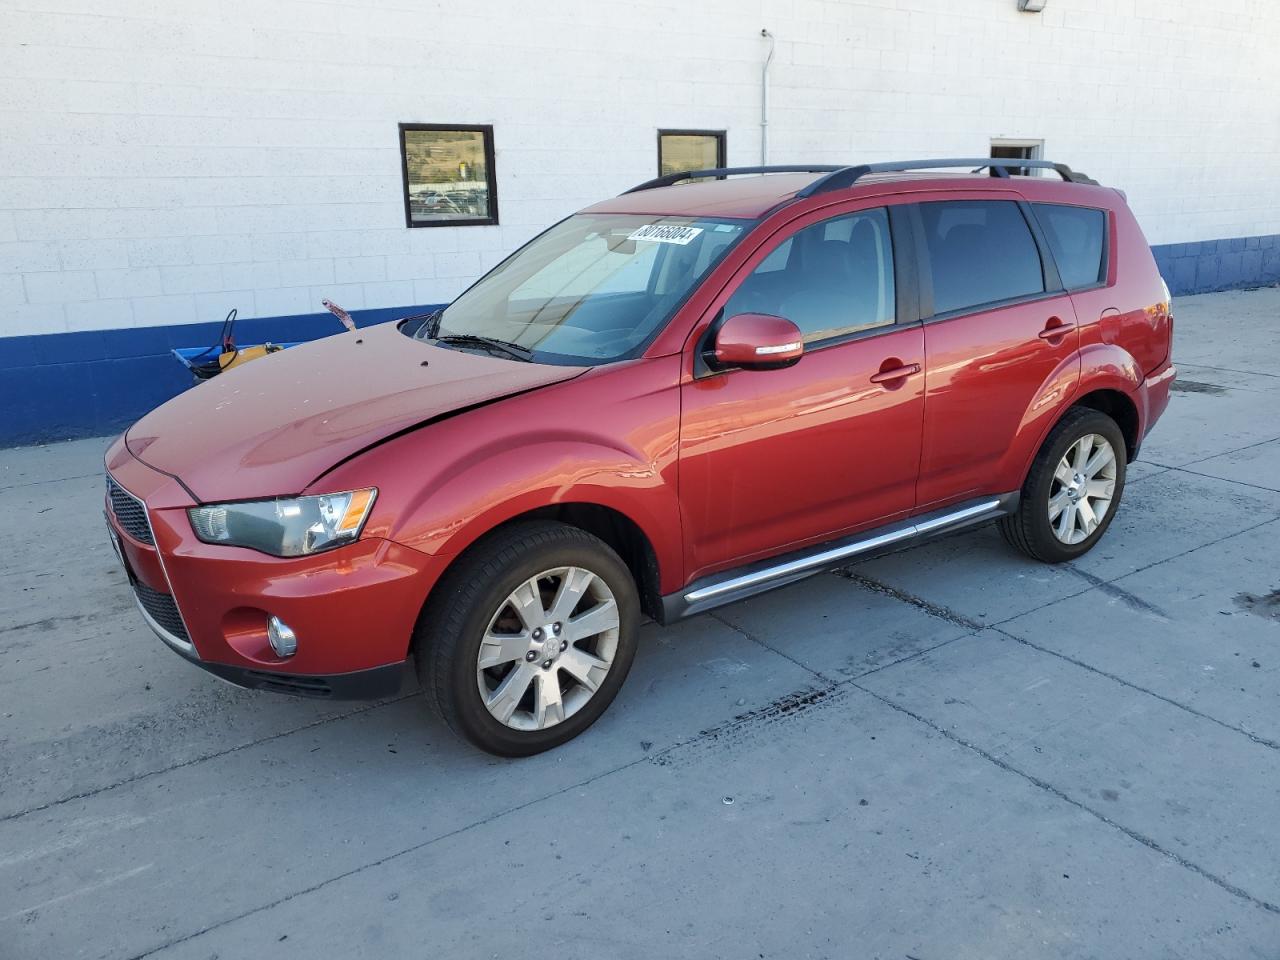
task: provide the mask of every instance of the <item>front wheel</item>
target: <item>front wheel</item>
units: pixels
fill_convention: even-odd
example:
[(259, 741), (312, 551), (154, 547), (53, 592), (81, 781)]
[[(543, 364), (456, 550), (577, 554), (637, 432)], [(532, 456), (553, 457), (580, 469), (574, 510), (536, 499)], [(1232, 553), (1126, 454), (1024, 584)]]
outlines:
[(639, 624), (639, 603), (635, 584), (625, 564), (606, 543), (580, 529), (553, 522), (529, 522), (500, 531), (468, 552), (437, 588), (424, 613), (416, 637), (417, 666), (422, 685), (454, 732), (486, 751), (503, 756), (525, 756), (547, 750), (580, 734), (606, 710), (621, 686), (633, 661)]
[(998, 521), (1005, 540), (1032, 558), (1051, 563), (1064, 562), (1083, 555), (1097, 543), (1109, 525), (1120, 502), (1126, 478), (1125, 441), (1118, 425), (1108, 415), (1089, 408), (1072, 408), (1052, 430), (1035, 459), (1022, 488), (1019, 505), (1015, 513)]

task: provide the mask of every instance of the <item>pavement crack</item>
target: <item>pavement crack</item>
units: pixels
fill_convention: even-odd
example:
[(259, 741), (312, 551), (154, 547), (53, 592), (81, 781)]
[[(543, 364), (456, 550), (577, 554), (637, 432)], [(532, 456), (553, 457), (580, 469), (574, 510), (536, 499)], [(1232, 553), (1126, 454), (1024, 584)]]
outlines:
[(59, 483), (74, 480), (103, 476), (103, 471), (64, 477), (58, 477), (39, 480), (32, 480), (0, 486), (0, 492), (15, 490), (27, 487)]
[(1170, 467), (1169, 470), (1203, 478), (1211, 479), (1259, 490), (1275, 493), (1280, 492), (1280, 487), (1270, 487), (1263, 485), (1235, 479), (1223, 477), (1189, 469), (1185, 467)]
[(826, 684), (831, 684), (830, 680), (818, 671), (813, 669), (794, 657), (768, 643), (747, 630), (728, 620), (716, 612), (710, 612), (709, 616), (750, 641), (779, 656)]
[(1179, 361), (1184, 366), (1194, 367), (1224, 372), (1229, 372), (1249, 376), (1255, 376), (1276, 378), (1280, 378), (1280, 374), (1257, 371), (1247, 371), (1217, 366), (1191, 361), (1184, 362)]
[(1161, 464), (1154, 461), (1143, 461), (1155, 466), (1162, 466), (1168, 469), (1180, 469), (1210, 460), (1240, 452), (1280, 441), (1280, 436), (1277, 436), (1245, 444), (1239, 447), (1217, 452), (1212, 454), (1175, 465)]
[(1157, 606), (1120, 587), (1113, 583), (1075, 566), (1072, 562), (1064, 565), (1071, 573), (1090, 584), (1101, 592), (1115, 599), (1122, 601), (1125, 605), (1138, 612), (1150, 614), (1168, 622), (1170, 618), (1168, 614)]
[(1150, 696), (1197, 717), (1244, 736), (1256, 743), (1274, 750), (1280, 750), (1280, 742), (1260, 736), (1240, 726), (1226, 722), (1186, 704), (1068, 655), (1040, 645), (1000, 627), (994, 627), (996, 631), (1008, 638), (1044, 654), (1057, 658), (1136, 691)]
[(975, 632), (984, 629), (985, 625), (969, 618), (947, 607), (932, 602), (858, 572), (847, 568), (836, 571), (837, 575), (856, 583), (869, 590), (903, 602), (915, 607), (934, 617)]
[(1024, 780), (1052, 796), (1086, 813), (1138, 843), (1165, 857), (1187, 870), (1209, 881), (1234, 896), (1244, 900), (1270, 913), (1280, 915), (1280, 905), (1259, 898), (1235, 884), (1161, 845), (1158, 841), (1116, 821), (1072, 796), (1051, 783), (1025, 771), (927, 718), (855, 682), (852, 686), (876, 699), (888, 707), (924, 725), (946, 739), (976, 754), (995, 766)]
[(245, 742), (222, 750), (200, 755), (159, 769), (145, 772), (93, 789), (70, 795), (0, 817), (1, 824), (75, 801), (92, 797), (177, 770), (226, 756), (330, 723), (342, 720), (409, 699), (417, 695), (416, 691), (406, 695), (365, 705), (338, 715), (322, 718), (303, 725)]
[(650, 756), (642, 756), (542, 795), (504, 809), (465, 825), (435, 836), (377, 859), (370, 861), (268, 902), (205, 926), (197, 931), (174, 938), (162, 944), (130, 956), (128, 960), (141, 960), (204, 935), (220, 928), (285, 904), (297, 898), (316, 892), (333, 884), (386, 864), (440, 842), (460, 835), (550, 799), (585, 787), (610, 776), (651, 760)]

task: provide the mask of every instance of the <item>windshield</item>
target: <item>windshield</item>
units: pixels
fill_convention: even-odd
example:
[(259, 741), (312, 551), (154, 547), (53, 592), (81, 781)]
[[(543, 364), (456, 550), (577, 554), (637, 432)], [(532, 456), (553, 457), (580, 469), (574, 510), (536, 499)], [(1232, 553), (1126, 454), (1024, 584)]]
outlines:
[(601, 363), (624, 358), (649, 340), (741, 234), (748, 222), (667, 216), (603, 214), (572, 216), (527, 244), (446, 307), (436, 321), (419, 326), (412, 336), (468, 349), (494, 349), (478, 338), (516, 346), (503, 355), (548, 362)]

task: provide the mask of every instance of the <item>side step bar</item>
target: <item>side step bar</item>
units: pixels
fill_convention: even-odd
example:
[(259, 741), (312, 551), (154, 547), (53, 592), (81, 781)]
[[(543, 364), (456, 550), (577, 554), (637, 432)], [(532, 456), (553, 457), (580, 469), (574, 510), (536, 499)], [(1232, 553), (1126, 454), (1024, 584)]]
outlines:
[(857, 556), (978, 525), (1012, 513), (1017, 507), (1020, 493), (1012, 492), (973, 500), (850, 536), (761, 561), (699, 579), (678, 592), (662, 597), (664, 623), (668, 623), (787, 584), (840, 566)]

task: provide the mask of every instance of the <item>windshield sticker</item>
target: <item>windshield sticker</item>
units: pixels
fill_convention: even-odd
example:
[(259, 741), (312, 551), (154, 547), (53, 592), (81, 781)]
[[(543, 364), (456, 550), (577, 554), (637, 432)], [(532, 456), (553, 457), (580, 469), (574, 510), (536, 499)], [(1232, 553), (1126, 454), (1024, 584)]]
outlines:
[(650, 224), (641, 227), (630, 234), (627, 239), (634, 241), (643, 241), (669, 243), (680, 245), (687, 245), (702, 232), (702, 228), (677, 225)]

